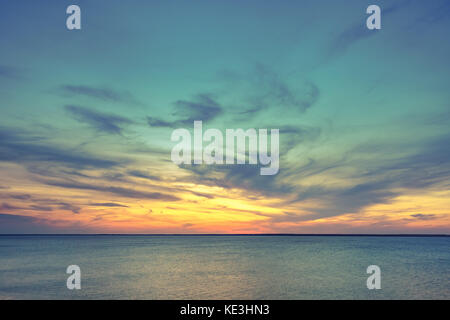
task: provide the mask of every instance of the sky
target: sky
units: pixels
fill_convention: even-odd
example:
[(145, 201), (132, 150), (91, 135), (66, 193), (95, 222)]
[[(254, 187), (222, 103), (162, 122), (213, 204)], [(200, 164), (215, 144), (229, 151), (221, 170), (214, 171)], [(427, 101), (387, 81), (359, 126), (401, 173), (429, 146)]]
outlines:
[[(167, 1), (65, 1), (4, 0), (0, 5), (0, 233), (393, 233), (450, 234), (450, 2), (446, 0), (255, 1), (251, 0)], [(202, 120), (205, 128), (231, 129), (276, 128), (280, 129), (280, 170), (276, 176), (260, 176), (259, 165), (176, 165), (171, 160), (171, 132), (181, 126), (192, 131), (194, 120)], [(66, 29), (66, 8), (72, 4), (80, 5), (82, 30)], [(381, 7), (382, 30), (368, 30), (366, 8), (373, 3)]]

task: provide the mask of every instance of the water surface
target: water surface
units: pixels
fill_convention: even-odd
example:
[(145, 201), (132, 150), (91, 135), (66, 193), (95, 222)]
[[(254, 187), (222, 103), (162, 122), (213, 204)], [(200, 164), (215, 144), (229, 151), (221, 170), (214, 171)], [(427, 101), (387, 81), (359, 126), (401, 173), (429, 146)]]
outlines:
[[(0, 299), (450, 299), (450, 237), (380, 237), (358, 236), (138, 236), (98, 235), (94, 236), (0, 236)], [(67, 290), (66, 285), (66, 267), (73, 264), (80, 266), (82, 274), (81, 290)], [(366, 286), (366, 268), (370, 265), (379, 265), (382, 273), (381, 290), (368, 290)]]

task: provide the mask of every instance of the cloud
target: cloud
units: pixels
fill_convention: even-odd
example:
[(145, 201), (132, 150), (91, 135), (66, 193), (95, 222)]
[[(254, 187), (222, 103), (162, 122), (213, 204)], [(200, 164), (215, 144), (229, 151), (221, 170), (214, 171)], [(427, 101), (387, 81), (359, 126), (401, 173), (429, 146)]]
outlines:
[(206, 122), (214, 119), (222, 113), (222, 108), (219, 103), (214, 100), (210, 95), (204, 94), (199, 94), (193, 101), (183, 100), (179, 100), (174, 103), (174, 112), (171, 114), (178, 119), (172, 121), (168, 121), (152, 117), (147, 117), (147, 122), (150, 127), (162, 127), (177, 128), (192, 125), (194, 121), (199, 120)]
[(414, 214), (410, 215), (410, 216), (419, 220), (432, 220), (437, 218), (436, 215), (432, 214)]
[(309, 189), (307, 193), (302, 192), (298, 194), (297, 201), (302, 201), (308, 199), (315, 199), (320, 200), (320, 208), (310, 209), (311, 214), (303, 217), (306, 220), (312, 220), (322, 218), (335, 216), (348, 213), (357, 213), (363, 208), (372, 205), (383, 203), (389, 203), (392, 199), (401, 193), (392, 191), (390, 181), (382, 180), (381, 181), (362, 183), (346, 188), (323, 188)]
[[(334, 40), (331, 44), (329, 48), (329, 57), (333, 57), (339, 55), (343, 53), (351, 46), (355, 43), (378, 34), (379, 31), (373, 30), (369, 30), (365, 25), (365, 20), (363, 20), (350, 26), (340, 33)], [(405, 1), (400, 1), (385, 8), (381, 8), (382, 10), (382, 19), (387, 17), (401, 9), (405, 8), (413, 0), (403, 0)]]
[(377, 34), (378, 31), (370, 30), (360, 23), (353, 25), (348, 28), (338, 35), (338, 36), (331, 45), (329, 49), (329, 56), (335, 56), (341, 54), (347, 50), (350, 46), (359, 41), (363, 39), (371, 37)]
[(117, 102), (135, 104), (141, 104), (128, 92), (119, 92), (111, 89), (82, 85), (63, 85), (58, 88), (58, 92), (62, 93), (62, 94), (71, 96), (74, 95), (79, 95), (97, 99), (109, 102)]
[(285, 155), (292, 149), (296, 146), (302, 143), (316, 141), (314, 140), (318, 139), (321, 133), (321, 129), (319, 127), (305, 126), (280, 126), (279, 130), (280, 134), (280, 154)]
[[(180, 165), (181, 168), (189, 171), (193, 174), (185, 179), (193, 183), (245, 191), (245, 197), (261, 196), (273, 199), (277, 199), (280, 207), (298, 208), (298, 212), (293, 211), (281, 217), (273, 217), (272, 222), (294, 222), (320, 219), (350, 213), (357, 213), (369, 206), (382, 203), (389, 203), (394, 199), (408, 190), (437, 189), (448, 188), (450, 175), (450, 151), (448, 147), (449, 136), (440, 136), (414, 145), (416, 151), (400, 157), (394, 158), (390, 157), (390, 150), (408, 150), (404, 144), (382, 145), (366, 144), (348, 151), (342, 159), (311, 159), (304, 165), (288, 164), (280, 168), (280, 173), (275, 176), (259, 176), (259, 166), (245, 165)], [(318, 182), (307, 186), (300, 185), (295, 183), (312, 177), (313, 181), (323, 181), (329, 175), (346, 181), (345, 186)], [(305, 203), (311, 203), (311, 201), (317, 205), (305, 207)]]
[(176, 201), (180, 199), (175, 196), (164, 194), (157, 192), (149, 192), (126, 188), (121, 187), (105, 186), (94, 185), (82, 183), (74, 181), (41, 181), (48, 185), (65, 188), (72, 189), (90, 190), (108, 193), (118, 195), (126, 198), (149, 199), (156, 199), (164, 201)]
[(76, 214), (80, 213), (81, 209), (79, 206), (78, 206), (63, 202), (59, 202), (57, 203), (56, 204), (58, 209), (68, 211), (74, 212), (72, 213)]
[(278, 175), (274, 176), (264, 176), (260, 175), (260, 166), (247, 164), (243, 165), (233, 164), (235, 165), (184, 165), (184, 164), (179, 167), (189, 171), (194, 175), (187, 179), (194, 183), (210, 186), (216, 186), (228, 189), (233, 189), (233, 188), (245, 190), (249, 192), (257, 193), (272, 197), (282, 194), (288, 194), (295, 190), (288, 184), (279, 183)]
[[(370, 169), (365, 172), (364, 177), (370, 178), (389, 174), (396, 177), (393, 179), (388, 179), (390, 183), (399, 186), (418, 189), (424, 188), (446, 182), (450, 174), (450, 149), (447, 147), (450, 140), (450, 135), (443, 135), (422, 142), (423, 146), (417, 141), (417, 147), (420, 147), (419, 151), (391, 160), (378, 161), (379, 165), (373, 165)], [(390, 146), (366, 145), (353, 150), (357, 154), (363, 153), (376, 155), (385, 150), (390, 150)], [(400, 149), (404, 149), (405, 147), (393, 145), (391, 150)], [(383, 159), (382, 155), (377, 158)]]
[(180, 127), (183, 125), (176, 121), (171, 122), (162, 120), (161, 119), (148, 116), (147, 118), (147, 122), (150, 127), (162, 127), (175, 128)]
[(275, 107), (276, 106), (281, 106), (287, 108), (295, 108), (297, 111), (304, 112), (314, 105), (318, 100), (320, 93), (319, 89), (313, 82), (305, 82), (301, 88), (296, 88), (295, 90), (277, 73), (268, 67), (262, 64), (257, 64), (253, 76), (253, 82), (256, 88), (257, 95), (253, 99), (260, 110), (265, 106)]
[(0, 213), (0, 234), (44, 234), (67, 233), (87, 233), (91, 230), (89, 226), (83, 225), (76, 221), (70, 222), (58, 220), (52, 220), (36, 217), (21, 215), (15, 215), (3, 213)]
[(43, 143), (41, 137), (34, 136), (22, 131), (15, 129), (0, 128), (0, 161), (4, 161), (18, 163), (31, 163), (35, 162), (58, 163), (74, 168), (84, 168), (88, 167), (103, 168), (110, 168), (121, 163), (111, 160), (100, 159), (96, 157), (90, 156), (85, 153), (62, 149), (55, 146), (50, 146)]
[(15, 195), (10, 195), (11, 198), (19, 200), (28, 200), (32, 198), (32, 196), (28, 194), (19, 194)]
[[(81, 208), (75, 205), (64, 202), (58, 200), (37, 198), (30, 195), (23, 196), (21, 195), (10, 195), (6, 196), (12, 199), (21, 200), (22, 206), (11, 205), (5, 202), (0, 205), (0, 210), (11, 211), (39, 211), (50, 212), (59, 209), (59, 210), (70, 211), (76, 214), (80, 212)], [(33, 204), (26, 206), (27, 202), (31, 202)]]
[(246, 102), (247, 106), (240, 106), (237, 115), (237, 120), (244, 121), (249, 120), (261, 111), (276, 108), (291, 109), (303, 113), (316, 104), (320, 97), (320, 91), (317, 85), (309, 81), (297, 80), (291, 84), (279, 74), (264, 64), (258, 63), (247, 74), (235, 72), (231, 70), (224, 70), (219, 73), (219, 78), (232, 87), (228, 90), (234, 97), (238, 91), (242, 98), (240, 99)]
[[(302, 81), (301, 85), (294, 88), (277, 73), (268, 67), (262, 64), (256, 64), (253, 70), (248, 74), (240, 74), (229, 71), (225, 71), (220, 74), (221, 79), (226, 81), (232, 87), (221, 91), (228, 92), (230, 96), (234, 97), (237, 95), (241, 96), (239, 106), (229, 107), (228, 109), (236, 115), (234, 120), (244, 121), (248, 120), (260, 112), (269, 108), (280, 108), (293, 109), (298, 112), (302, 113), (311, 108), (319, 100), (320, 94), (320, 90), (314, 83), (307, 81)], [(209, 94), (200, 94), (191, 100), (178, 100), (173, 104), (174, 110), (171, 115), (175, 120), (163, 119), (158, 117), (148, 116), (146, 121), (150, 127), (158, 127), (177, 128), (191, 126), (195, 120), (201, 120), (205, 122), (213, 120), (224, 114), (225, 108), (214, 98)], [(248, 105), (240, 105), (244, 103)]]
[(175, 102), (175, 112), (172, 114), (185, 120), (180, 120), (186, 124), (192, 123), (195, 120), (201, 120), (206, 122), (213, 119), (219, 115), (222, 111), (222, 107), (210, 96), (206, 94), (201, 94), (196, 97), (196, 100), (192, 101), (183, 100), (179, 100)]
[(14, 210), (23, 209), (23, 208), (11, 205), (7, 203), (2, 203), (0, 206), (0, 210)]
[[(307, 219), (314, 219), (333, 216), (348, 213), (356, 213), (368, 206), (380, 203), (388, 203), (397, 196), (401, 195), (404, 190), (418, 190), (434, 188), (442, 189), (442, 184), (448, 184), (450, 173), (450, 151), (447, 147), (450, 136), (441, 136), (425, 142), (419, 151), (394, 159), (385, 159), (386, 146), (381, 150), (376, 146), (367, 144), (348, 153), (346, 159), (328, 167), (330, 169), (346, 167), (352, 167), (358, 172), (347, 178), (350, 180), (369, 180), (366, 182), (354, 184), (347, 187), (335, 188), (318, 185), (299, 190), (294, 201), (300, 204), (307, 199), (313, 199), (320, 200), (321, 208), (310, 209), (311, 215), (302, 218)], [(373, 161), (363, 160), (357, 160), (361, 154), (370, 155)], [(316, 167), (320, 168), (324, 165), (317, 162)], [(395, 149), (405, 149), (397, 145)]]
[(95, 111), (84, 107), (71, 105), (66, 105), (65, 109), (70, 112), (73, 117), (80, 122), (89, 124), (91, 127), (100, 132), (105, 132), (111, 134), (122, 134), (123, 126), (133, 123), (132, 121), (126, 118), (119, 116), (110, 114), (106, 114)]
[(107, 207), (129, 207), (126, 205), (122, 205), (122, 204), (107, 202), (109, 203), (93, 203), (89, 204), (90, 206)]
[[(252, 165), (248, 164), (242, 165), (235, 164), (229, 165), (202, 165), (186, 164), (180, 165), (180, 168), (190, 171), (194, 175), (191, 176), (192, 182), (210, 186), (217, 186), (225, 188), (234, 188), (252, 191), (269, 197), (281, 195), (288, 196), (294, 192), (295, 188), (291, 183), (283, 182), (285, 178), (295, 171), (290, 168), (290, 164), (280, 161), (280, 173), (274, 176), (261, 176), (260, 171), (261, 165)], [(285, 157), (288, 152), (297, 145), (302, 143), (315, 141), (321, 134), (321, 128), (304, 126), (284, 126), (280, 128), (280, 154)]]
[(152, 175), (150, 175), (145, 172), (137, 170), (130, 170), (126, 172), (131, 176), (145, 179), (159, 181), (161, 180), (160, 177)]
[(49, 226), (47, 224), (45, 220), (40, 219), (32, 217), (20, 215), (15, 215), (0, 213), (0, 233), (4, 234), (25, 233), (41, 233), (54, 232), (55, 230)]

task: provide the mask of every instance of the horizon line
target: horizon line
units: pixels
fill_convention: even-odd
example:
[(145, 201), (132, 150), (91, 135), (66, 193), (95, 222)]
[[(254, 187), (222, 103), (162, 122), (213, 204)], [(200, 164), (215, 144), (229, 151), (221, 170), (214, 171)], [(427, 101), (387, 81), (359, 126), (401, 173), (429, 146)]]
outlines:
[(149, 234), (141, 233), (66, 233), (68, 234), (60, 233), (2, 233), (0, 236), (344, 236), (360, 236), (383, 237), (450, 237), (450, 234), (415, 234), (409, 233), (401, 234), (403, 233), (381, 234), (345, 234), (341, 233), (333, 234), (323, 234), (315, 233), (317, 234), (289, 233), (244, 233), (240, 234), (212, 233), (159, 233), (154, 234), (150, 233)]

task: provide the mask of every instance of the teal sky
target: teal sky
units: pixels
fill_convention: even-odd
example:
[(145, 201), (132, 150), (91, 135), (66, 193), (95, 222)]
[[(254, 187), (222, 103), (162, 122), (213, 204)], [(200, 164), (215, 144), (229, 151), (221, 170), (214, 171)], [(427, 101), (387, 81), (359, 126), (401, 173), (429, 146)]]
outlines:
[[(110, 205), (92, 210), (94, 198), (100, 203), (114, 203), (130, 209), (139, 201), (151, 199), (165, 202), (156, 206), (170, 211), (171, 201), (185, 204), (173, 209), (173, 218), (147, 222), (146, 232), (373, 232), (398, 232), (445, 233), (450, 231), (449, 219), (450, 135), (450, 40), (450, 3), (446, 1), (359, 1), (20, 1), (6, 0), (0, 4), (0, 111), (0, 174), (6, 178), (0, 184), (0, 217), (17, 232), (127, 231), (137, 213), (132, 210), (112, 213)], [(202, 120), (208, 128), (279, 128), (281, 140), (281, 171), (276, 177), (261, 178), (252, 167), (177, 168), (170, 163), (171, 131), (181, 124), (194, 123), (190, 120)], [(238, 200), (256, 207), (254, 227), (235, 224), (233, 218), (208, 224), (204, 218), (184, 220), (181, 208), (186, 206), (199, 217), (206, 207), (212, 210), (215, 204), (182, 196), (199, 189), (208, 194), (205, 198), (210, 200), (226, 194), (227, 201)], [(82, 14), (82, 30), (70, 31), (65, 28), (65, 8), (71, 4), (80, 5)], [(382, 8), (382, 30), (366, 30), (366, 7), (375, 3)], [(96, 223), (104, 217), (130, 216), (123, 228), (109, 220), (103, 225)], [(137, 172), (145, 173), (149, 180), (136, 182)], [(143, 192), (131, 197), (130, 190)], [(109, 185), (120, 185), (120, 189), (110, 189)], [(391, 205), (382, 210), (376, 205)], [(243, 208), (235, 204), (235, 213)], [(53, 192), (52, 199), (43, 196)]]

